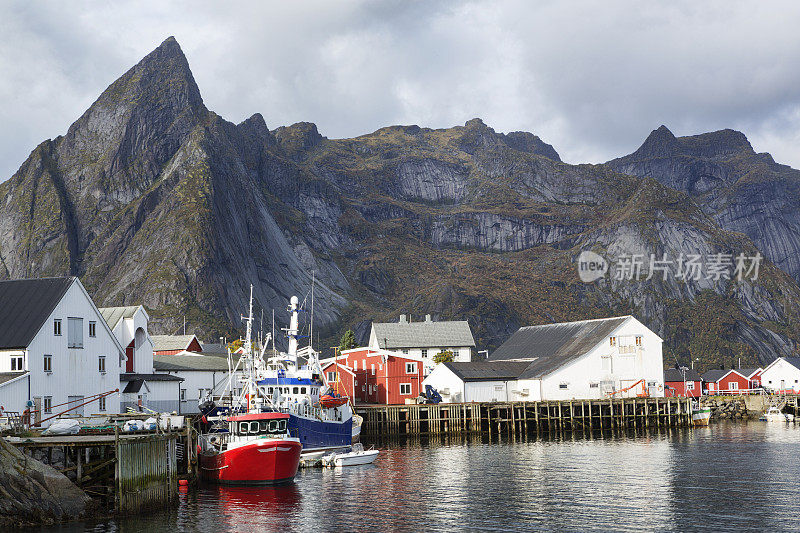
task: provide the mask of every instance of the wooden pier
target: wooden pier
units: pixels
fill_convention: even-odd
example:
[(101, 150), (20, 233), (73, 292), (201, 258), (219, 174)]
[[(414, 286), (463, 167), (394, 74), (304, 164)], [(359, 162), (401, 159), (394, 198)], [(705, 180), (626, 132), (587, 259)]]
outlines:
[(165, 507), (177, 501), (178, 475), (192, 475), (194, 466), (194, 446), (191, 428), (178, 431), (137, 434), (119, 434), (75, 435), (10, 438), (6, 441), (30, 456), (55, 468), (66, 475), (89, 495), (102, 501), (107, 508), (119, 513), (136, 513), (146, 508)]
[(363, 417), (362, 435), (384, 437), (471, 433), (486, 433), (490, 435), (506, 435), (550, 432), (675, 427), (691, 426), (691, 400), (684, 398), (631, 398), (623, 399), (526, 402), (452, 403), (417, 405), (356, 405), (356, 412)]

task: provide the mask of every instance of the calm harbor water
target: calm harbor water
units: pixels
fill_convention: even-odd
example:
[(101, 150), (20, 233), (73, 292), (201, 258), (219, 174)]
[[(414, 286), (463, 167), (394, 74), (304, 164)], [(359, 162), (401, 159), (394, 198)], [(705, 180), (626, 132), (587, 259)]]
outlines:
[(373, 466), (301, 471), (293, 485), (277, 488), (237, 488), (203, 487), (199, 491), (181, 493), (179, 507), (172, 511), (93, 524), (74, 524), (49, 531), (143, 532), (300, 531), (593, 531), (800, 531), (800, 426), (754, 422), (718, 423), (708, 428), (633, 435), (577, 435), (489, 443), (484, 439), (383, 445), (380, 457)]

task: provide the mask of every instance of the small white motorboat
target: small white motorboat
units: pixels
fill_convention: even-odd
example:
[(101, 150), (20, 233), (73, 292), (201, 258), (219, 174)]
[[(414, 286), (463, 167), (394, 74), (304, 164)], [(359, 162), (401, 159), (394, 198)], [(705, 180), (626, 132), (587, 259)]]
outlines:
[(333, 453), (323, 458), (322, 462), (324, 466), (333, 467), (352, 466), (370, 464), (377, 458), (379, 451), (374, 449), (364, 450), (360, 443), (354, 444), (351, 452), (343, 453)]
[(790, 422), (794, 421), (794, 415), (790, 414), (783, 413), (781, 410), (774, 406), (771, 406), (759, 419), (760, 421), (775, 422)]

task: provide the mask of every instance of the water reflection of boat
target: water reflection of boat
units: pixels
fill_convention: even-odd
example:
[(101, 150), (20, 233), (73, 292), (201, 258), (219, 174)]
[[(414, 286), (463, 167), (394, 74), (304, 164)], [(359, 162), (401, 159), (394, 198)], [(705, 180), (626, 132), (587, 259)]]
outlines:
[(705, 406), (707, 407), (700, 406), (698, 402), (692, 405), (692, 422), (694, 426), (708, 426), (711, 418), (712, 411), (711, 407)]
[(790, 414), (784, 413), (776, 406), (770, 406), (765, 413), (763, 413), (759, 419), (760, 421), (775, 422), (790, 422), (794, 421), (794, 415)]

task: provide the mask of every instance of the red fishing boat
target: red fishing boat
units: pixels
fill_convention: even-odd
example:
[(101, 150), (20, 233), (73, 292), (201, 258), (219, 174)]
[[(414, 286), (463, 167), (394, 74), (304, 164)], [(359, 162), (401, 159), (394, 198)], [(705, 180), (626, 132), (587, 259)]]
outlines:
[(291, 437), (288, 431), (289, 414), (268, 412), (244, 414), (227, 418), (228, 432), (207, 433), (200, 436), (199, 469), (202, 479), (215, 483), (253, 485), (271, 485), (291, 482), (296, 474), (300, 460), (301, 446), (299, 439)]

